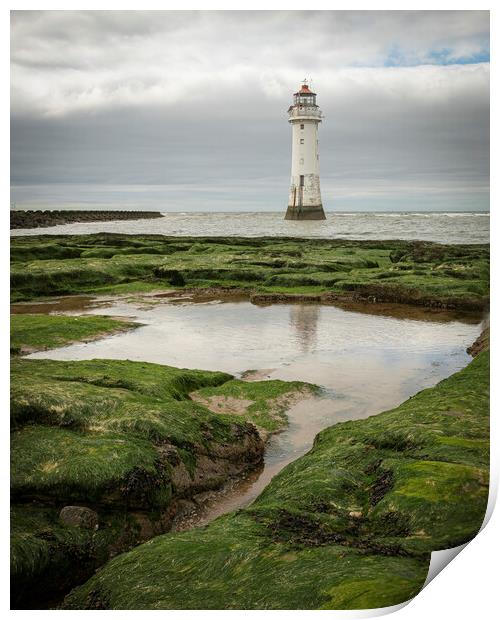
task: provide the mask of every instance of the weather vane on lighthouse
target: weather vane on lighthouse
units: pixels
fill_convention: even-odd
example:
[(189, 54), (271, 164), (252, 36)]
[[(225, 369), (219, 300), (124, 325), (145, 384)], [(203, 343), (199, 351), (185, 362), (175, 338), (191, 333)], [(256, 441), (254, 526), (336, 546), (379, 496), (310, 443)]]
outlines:
[(292, 126), (292, 161), (290, 194), (285, 219), (290, 220), (322, 220), (326, 219), (322, 204), (320, 188), (319, 166), (318, 127), (322, 119), (321, 109), (316, 105), (316, 94), (310, 90), (305, 78), (300, 90), (294, 94), (293, 104), (288, 108), (289, 121)]

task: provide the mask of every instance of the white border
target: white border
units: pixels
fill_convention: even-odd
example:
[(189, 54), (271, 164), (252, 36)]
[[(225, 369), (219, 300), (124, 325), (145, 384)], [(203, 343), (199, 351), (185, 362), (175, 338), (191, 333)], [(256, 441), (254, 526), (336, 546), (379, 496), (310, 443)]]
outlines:
[[(161, 611), (99, 612), (141, 618), (147, 613), (168, 614), (169, 619), (203, 616), (206, 620), (219, 618), (222, 614), (226, 617), (239, 618), (251, 614), (255, 617), (268, 613), (285, 618), (321, 614), (336, 618), (368, 617), (396, 610), (398, 620), (419, 620), (444, 616), (467, 620), (472, 617), (489, 620), (498, 608), (498, 570), (495, 549), (500, 549), (500, 514), (496, 509), (487, 525), (473, 541), (463, 549), (456, 559), (431, 582), (408, 605), (376, 611), (347, 612), (331, 611), (279, 611), (271, 612), (249, 611)], [(349, 2), (286, 1), (256, 0), (251, 3), (222, 1), (216, 2), (199, 1), (172, 2), (146, 1), (140, 2), (123, 1), (78, 2), (70, 0), (52, 2), (43, 7), (40, 2), (17, 2), (10, 0), (9, 10), (88, 10), (92, 9), (119, 10), (211, 9), (224, 10), (260, 9), (293, 10), (305, 9), (336, 10), (491, 10), (493, 3), (477, 2), (422, 1), (418, 3), (397, 1), (373, 3), (353, 0)], [(9, 13), (5, 8), (2, 12), (0, 44), (2, 48), (2, 81), (5, 91), (0, 103), (3, 113), (2, 186), (3, 202), (1, 234), (5, 237), (1, 246), (2, 256), (2, 289), (7, 300), (9, 267), (7, 257), (9, 242), (8, 208), (10, 203), (9, 132)], [(8, 418), (5, 414), (8, 404), (8, 330), (9, 310), (7, 302), (2, 306), (3, 316), (1, 334), (3, 358), (1, 386), (5, 404), (3, 422), (6, 426), (3, 436), (6, 445), (2, 453), (3, 485), (5, 506), (1, 513), (3, 537), (2, 542), (2, 608), (8, 610), (8, 584), (9, 580), (8, 557), (8, 453)], [(499, 425), (495, 415), (498, 408), (498, 391), (493, 383), (491, 407), (492, 486), (490, 503), (492, 509), (498, 486), (499, 469), (498, 464)], [(93, 612), (12, 611), (19, 616), (43, 615), (57, 613), (60, 617), (78, 613), (80, 618), (86, 617)], [(491, 215), (492, 251), (493, 267), (497, 265), (497, 218), (495, 209)], [(496, 71), (494, 65), (491, 75), (493, 110), (498, 108)], [(498, 33), (497, 13), (492, 11), (491, 43), (494, 48)], [(497, 369), (498, 352), (492, 353), (492, 377)], [(492, 315), (497, 307), (497, 293), (495, 287), (492, 292)], [(496, 206), (497, 190), (493, 182), (491, 203)], [(494, 116), (492, 122), (492, 136), (496, 136), (498, 125)], [(496, 152), (492, 150), (493, 170), (498, 169)]]

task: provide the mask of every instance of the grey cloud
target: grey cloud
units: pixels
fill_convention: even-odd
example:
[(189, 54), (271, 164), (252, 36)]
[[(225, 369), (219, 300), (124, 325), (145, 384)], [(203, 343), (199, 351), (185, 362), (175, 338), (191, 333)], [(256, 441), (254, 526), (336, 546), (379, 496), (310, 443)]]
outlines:
[[(305, 12), (194, 12), (14, 12), (12, 19), (12, 197), (19, 202), (53, 201), (101, 204), (117, 199), (136, 206), (167, 205), (176, 209), (281, 209), (286, 198), (289, 168), (290, 133), (285, 114), (292, 92), (303, 77), (311, 75), (326, 117), (319, 133), (324, 200), (334, 208), (430, 208), (487, 209), (489, 174), (489, 64), (429, 65), (435, 51), (442, 51), (446, 60), (483, 54), (489, 47), (488, 12)], [(401, 67), (383, 67), (388, 57), (396, 48)]]

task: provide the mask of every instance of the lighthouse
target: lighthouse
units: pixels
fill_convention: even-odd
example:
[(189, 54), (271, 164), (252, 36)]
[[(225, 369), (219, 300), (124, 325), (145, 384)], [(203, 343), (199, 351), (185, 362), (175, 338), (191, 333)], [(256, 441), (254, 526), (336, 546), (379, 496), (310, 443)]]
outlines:
[(288, 110), (289, 123), (292, 127), (292, 153), (291, 184), (287, 210), (285, 220), (322, 220), (326, 219), (322, 204), (320, 189), (318, 127), (322, 119), (321, 111), (316, 103), (316, 94), (310, 90), (305, 80), (299, 91), (293, 94), (293, 103)]

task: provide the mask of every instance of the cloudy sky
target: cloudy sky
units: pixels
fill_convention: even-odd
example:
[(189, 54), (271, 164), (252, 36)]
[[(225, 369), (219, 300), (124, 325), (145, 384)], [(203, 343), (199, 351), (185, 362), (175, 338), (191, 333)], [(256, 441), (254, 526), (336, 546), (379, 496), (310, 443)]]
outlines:
[(11, 13), (11, 167), (12, 201), (21, 206), (76, 206), (141, 208), (168, 211), (222, 211), (283, 210), (286, 206), (290, 173), (291, 133), (286, 114), (293, 93), (305, 77), (310, 78), (325, 117), (320, 129), (321, 177), (323, 201), (328, 210), (488, 210), (489, 201), (489, 14), (481, 11), (397, 12), (200, 12), (27, 11)]

